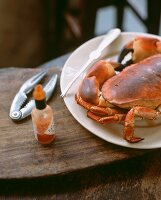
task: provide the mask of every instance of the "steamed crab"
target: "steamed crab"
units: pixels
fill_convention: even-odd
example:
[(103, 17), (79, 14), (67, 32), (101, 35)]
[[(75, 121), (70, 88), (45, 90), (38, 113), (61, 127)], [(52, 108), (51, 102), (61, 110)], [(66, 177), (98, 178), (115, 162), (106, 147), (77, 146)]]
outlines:
[[(108, 62), (104, 60), (98, 61), (87, 73), (84, 79), (83, 79), (75, 96), (77, 103), (87, 109), (87, 116), (96, 121), (103, 124), (114, 123), (124, 123), (124, 137), (127, 141), (132, 143), (141, 141), (143, 138), (138, 137), (134, 136), (134, 124), (136, 116), (142, 118), (149, 119), (153, 120), (160, 116), (159, 106), (161, 105), (161, 45), (160, 41), (155, 39), (154, 38), (157, 49), (158, 50), (152, 51), (150, 58), (148, 52), (147, 55), (149, 56), (142, 56), (141, 61), (137, 62), (127, 67), (122, 71), (118, 74), (115, 73), (115, 68), (118, 66), (113, 63)], [(135, 49), (136, 54), (137, 49)]]

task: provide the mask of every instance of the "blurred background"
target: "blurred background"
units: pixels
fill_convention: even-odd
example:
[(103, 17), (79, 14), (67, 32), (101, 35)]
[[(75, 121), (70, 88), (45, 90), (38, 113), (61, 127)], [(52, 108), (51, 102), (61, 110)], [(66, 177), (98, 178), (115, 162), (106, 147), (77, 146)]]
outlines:
[(0, 67), (8, 67), (12, 66), (19, 67), (35, 67), (43, 63), (73, 50), (86, 41), (93, 37), (104, 34), (112, 28), (119, 27), (123, 31), (146, 32), (161, 35), (161, 0), (29, 0), (25, 1), (19, 0), (0, 0)]

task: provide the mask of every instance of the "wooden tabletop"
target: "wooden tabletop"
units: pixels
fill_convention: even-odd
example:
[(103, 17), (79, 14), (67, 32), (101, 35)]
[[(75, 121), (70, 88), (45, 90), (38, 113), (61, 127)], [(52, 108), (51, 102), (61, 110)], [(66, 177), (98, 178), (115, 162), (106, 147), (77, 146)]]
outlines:
[[(103, 199), (161, 199), (161, 172), (161, 158), (160, 160), (161, 153), (160, 149), (150, 151), (144, 150), (137, 150), (125, 148), (110, 144), (96, 137), (79, 125), (71, 115), (62, 102), (57, 106), (55, 107), (58, 118), (57, 122), (59, 126), (60, 136), (54, 147), (48, 147), (44, 150), (36, 144), (31, 135), (27, 134), (27, 142), (22, 141), (22, 136), (19, 137), (18, 144), (24, 144), (24, 146), (20, 148), (12, 145), (15, 144), (12, 136), (9, 137), (11, 146), (9, 147), (7, 140), (4, 140), (4, 134), (1, 135), (1, 140), (6, 142), (6, 147), (1, 141), (1, 147), (0, 164), (1, 167), (0, 172), (0, 198), (17, 199)], [(64, 56), (44, 64), (42, 67), (50, 68), (52, 66), (61, 73), (61, 68), (69, 55)], [(69, 126), (74, 125), (73, 129), (69, 128), (70, 132), (66, 131), (68, 134), (68, 139), (60, 123), (69, 123)], [(19, 125), (26, 128), (25, 130), (27, 133), (30, 120), (28, 119)], [(0, 125), (0, 132), (4, 133), (5, 127), (4, 129), (5, 120), (3, 120), (4, 123)], [(6, 109), (1, 101), (2, 112), (5, 116)], [(1, 74), (5, 75), (8, 70), (7, 68), (5, 69), (1, 69)], [(13, 157), (18, 148), (20, 160), (18, 160), (18, 156)], [(10, 129), (11, 133), (17, 134), (21, 132), (17, 129), (16, 133)], [(53, 99), (53, 102), (58, 101), (56, 95)], [(12, 72), (17, 69), (10, 70), (9, 75), (13, 75)], [(3, 153), (10, 156), (6, 158), (1, 154)], [(73, 138), (72, 131), (76, 133), (74, 140)], [(32, 68), (27, 70), (26, 72), (33, 72)], [(60, 93), (59, 84), (56, 92)], [(24, 158), (28, 158), (29, 163), (23, 160)], [(24, 77), (28, 77), (29, 73), (26, 73)], [(8, 155), (6, 149), (11, 151)], [(18, 73), (26, 69), (20, 69)], [(3, 116), (1, 115), (0, 119), (2, 122)], [(38, 155), (42, 155), (45, 157), (38, 157)], [(39, 169), (37, 166), (44, 166)], [(77, 135), (79, 131), (82, 135)], [(52, 154), (52, 157), (48, 155), (48, 153)], [(2, 83), (1, 90), (4, 88)], [(64, 119), (68, 117), (68, 121)], [(77, 148), (79, 151), (75, 152)], [(21, 154), (23, 151), (23, 157)]]

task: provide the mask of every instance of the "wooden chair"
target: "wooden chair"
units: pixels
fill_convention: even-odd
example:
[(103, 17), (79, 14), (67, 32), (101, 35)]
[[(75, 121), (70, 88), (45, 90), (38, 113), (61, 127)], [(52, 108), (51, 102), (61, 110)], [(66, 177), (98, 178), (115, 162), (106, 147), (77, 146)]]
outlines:
[(150, 33), (158, 35), (159, 33), (160, 20), (161, 14), (161, 1), (159, 0), (148, 0), (146, 1), (147, 5), (147, 17), (145, 18), (142, 17), (136, 9), (136, 8), (133, 7), (132, 4), (129, 3), (129, 1), (126, 1), (126, 7), (129, 7), (142, 23), (146, 26), (148, 34), (149, 33)]
[(59, 36), (61, 37), (60, 51), (66, 51), (66, 49), (70, 49), (69, 50), (73, 47), (74, 48), (82, 43), (95, 36), (94, 34), (96, 17), (97, 12), (98, 8), (113, 5), (116, 7), (117, 11), (117, 24), (116, 26), (122, 29), (123, 21), (123, 9), (126, 1), (124, 0), (76, 0), (70, 1), (72, 0), (63, 0), (61, 10), (63, 17), (60, 24), (58, 25), (62, 24), (61, 28), (62, 28)]
[[(133, 12), (138, 18), (146, 27), (148, 33), (158, 34), (159, 32), (160, 17), (161, 1), (159, 0), (147, 0), (147, 18), (143, 18), (132, 4), (131, 4), (126, 0), (61, 0), (61, 10), (59, 13), (59, 17), (61, 17), (61, 20), (59, 20), (58, 29), (60, 39), (59, 48), (61, 52), (70, 50), (72, 46), (75, 47), (95, 36), (94, 31), (95, 33), (95, 25), (97, 12), (99, 8), (110, 6), (114, 6), (116, 9), (116, 26), (122, 30), (123, 30), (123, 26), (124, 14), (125, 8), (130, 8)], [(107, 22), (111, 19), (107, 19)]]

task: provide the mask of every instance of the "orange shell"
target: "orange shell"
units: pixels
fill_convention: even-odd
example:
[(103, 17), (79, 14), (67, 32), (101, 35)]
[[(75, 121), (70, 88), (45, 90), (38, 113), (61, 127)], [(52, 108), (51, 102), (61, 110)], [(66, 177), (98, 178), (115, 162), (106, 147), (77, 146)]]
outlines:
[(131, 108), (135, 106), (142, 106), (154, 108), (161, 104), (161, 54), (158, 54), (147, 58), (140, 62), (136, 64), (134, 64), (124, 69), (123, 71), (109, 79), (105, 82), (102, 88), (102, 96), (109, 102), (114, 105), (116, 105), (122, 108)]

